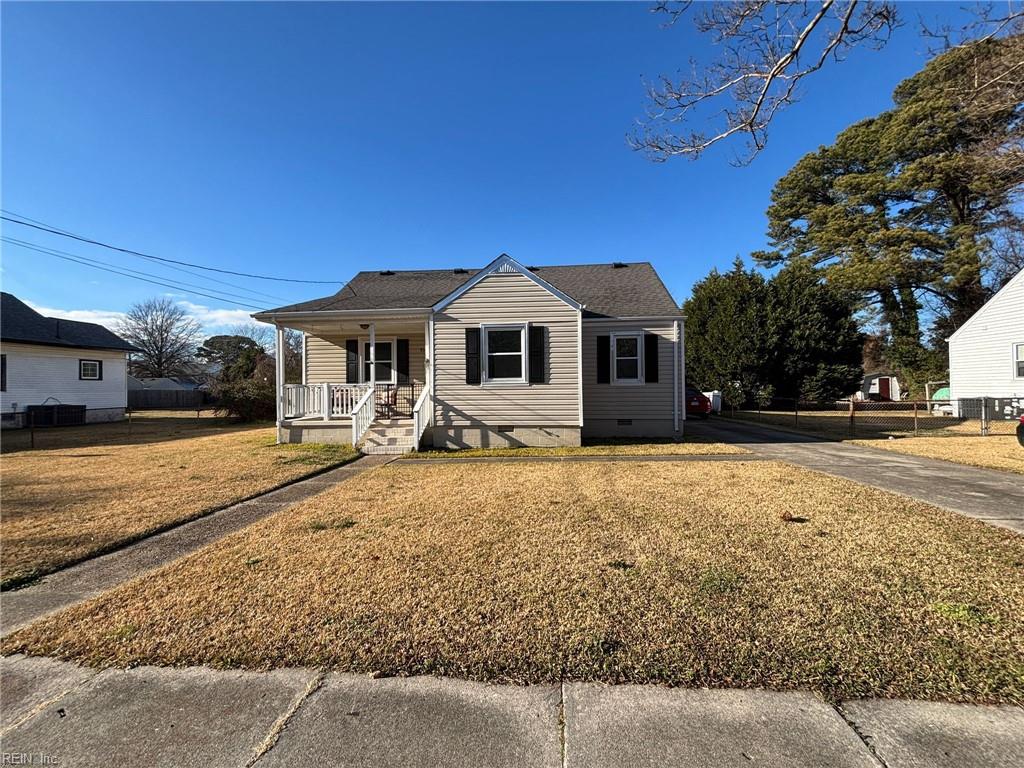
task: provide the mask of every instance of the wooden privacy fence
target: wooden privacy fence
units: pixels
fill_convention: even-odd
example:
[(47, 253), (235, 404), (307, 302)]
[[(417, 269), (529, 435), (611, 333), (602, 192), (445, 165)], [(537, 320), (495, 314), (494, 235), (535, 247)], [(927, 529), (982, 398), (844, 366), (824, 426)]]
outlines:
[(163, 390), (150, 389), (146, 390), (128, 390), (128, 407), (132, 410), (157, 409), (193, 409), (210, 403), (211, 399), (206, 391), (198, 390)]

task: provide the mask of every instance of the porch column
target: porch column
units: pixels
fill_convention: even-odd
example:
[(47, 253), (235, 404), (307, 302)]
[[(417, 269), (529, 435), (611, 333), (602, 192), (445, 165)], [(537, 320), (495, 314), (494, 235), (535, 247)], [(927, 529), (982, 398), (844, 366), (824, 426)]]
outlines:
[(280, 326), (275, 326), (276, 330), (275, 341), (275, 383), (276, 405), (276, 422), (278, 429), (277, 441), (280, 442), (280, 429), (285, 414), (284, 391), (285, 363), (284, 359), (285, 351), (285, 329)]
[(376, 367), (375, 334), (375, 323), (371, 322), (369, 326), (370, 365), (370, 382), (371, 389), (375, 388)]

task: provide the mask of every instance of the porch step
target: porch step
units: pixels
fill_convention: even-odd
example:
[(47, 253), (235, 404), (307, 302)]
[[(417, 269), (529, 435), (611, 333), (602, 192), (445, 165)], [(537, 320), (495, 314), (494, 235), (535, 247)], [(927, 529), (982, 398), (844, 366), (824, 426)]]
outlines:
[(366, 432), (360, 443), (359, 447), (362, 452), (368, 454), (399, 454), (410, 452), (414, 449), (414, 427), (411, 419), (376, 420)]

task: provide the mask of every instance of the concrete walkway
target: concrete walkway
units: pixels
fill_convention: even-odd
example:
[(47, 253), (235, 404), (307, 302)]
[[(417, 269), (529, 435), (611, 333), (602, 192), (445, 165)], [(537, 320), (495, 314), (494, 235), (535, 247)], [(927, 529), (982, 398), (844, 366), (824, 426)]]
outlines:
[(714, 419), (710, 421), (687, 421), (686, 432), (747, 448), (763, 458), (778, 460), (853, 480), (863, 484), (898, 493), (998, 526), (1024, 533), (1024, 477), (1013, 473), (964, 466), (944, 461), (919, 457), (806, 436), (740, 421)]
[(0, 598), (0, 634), (5, 635), (36, 619), (80, 601), (88, 599), (127, 580), (172, 561), (257, 521), (291, 504), (296, 503), (367, 470), (394, 460), (395, 456), (365, 456), (348, 464), (305, 479), (140, 540), (119, 550), (87, 560), (42, 578), (39, 582), (20, 589), (3, 592)]
[(743, 766), (858, 768), (1011, 768), (1024, 762), (1024, 712), (1020, 708), (870, 700), (831, 706), (812, 694), (730, 690), (697, 690), (570, 683), (524, 687), (491, 685), (428, 677), (381, 679), (297, 669), (260, 672), (151, 668), (97, 671), (48, 659), (15, 656), (0, 660), (3, 697), (0, 706), (2, 753), (32, 756), (21, 764), (87, 767), (118, 765), (154, 768), (298, 766), (302, 765), (481, 768), (639, 768)]

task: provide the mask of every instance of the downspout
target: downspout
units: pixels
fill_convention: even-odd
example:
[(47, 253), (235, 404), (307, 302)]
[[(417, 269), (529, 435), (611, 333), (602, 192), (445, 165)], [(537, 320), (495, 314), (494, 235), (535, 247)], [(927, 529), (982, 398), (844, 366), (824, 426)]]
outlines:
[(675, 433), (679, 431), (679, 387), (678, 383), (679, 369), (679, 338), (680, 334), (678, 321), (673, 321), (673, 367), (672, 371), (673, 391), (673, 424)]
[(307, 356), (307, 335), (304, 330), (302, 333), (302, 377), (301, 381), (304, 386), (307, 384), (307, 362), (306, 364)]
[(584, 305), (582, 305), (578, 312), (578, 334), (577, 355), (578, 377), (578, 421), (582, 434), (582, 429), (584, 425), (583, 394), (583, 340), (582, 342), (583, 328), (582, 314)]
[[(678, 321), (680, 332), (679, 336), (680, 340), (680, 352), (679, 361), (681, 368), (681, 387), (685, 392), (686, 373), (685, 350), (685, 318)], [(685, 433), (685, 422), (687, 418), (685, 406), (682, 410), (681, 417), (683, 424), (682, 432)]]

